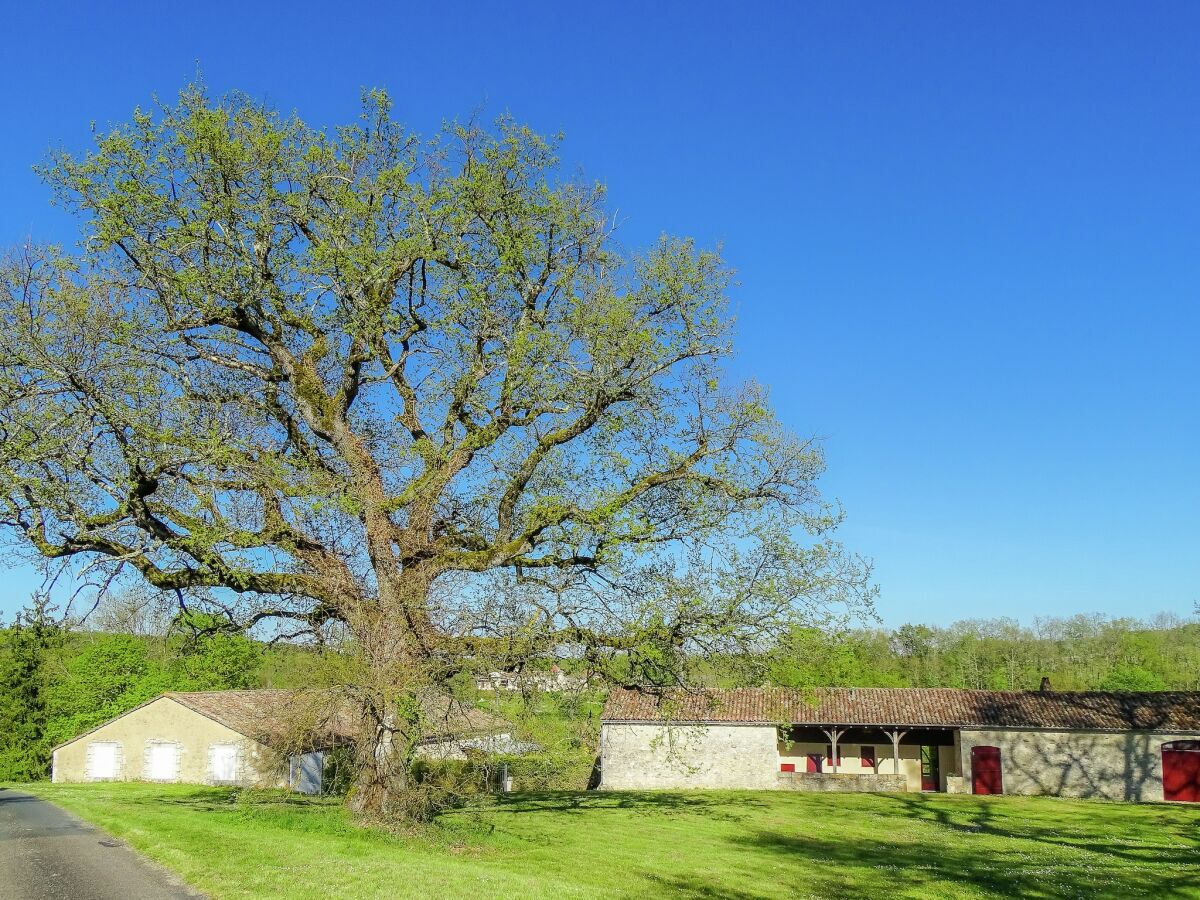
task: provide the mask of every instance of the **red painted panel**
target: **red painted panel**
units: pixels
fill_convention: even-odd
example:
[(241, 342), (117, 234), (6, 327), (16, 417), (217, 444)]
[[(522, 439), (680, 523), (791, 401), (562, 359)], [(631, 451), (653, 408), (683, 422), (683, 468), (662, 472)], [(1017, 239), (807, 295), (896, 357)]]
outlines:
[(781, 763), (780, 768), (780, 772), (788, 772), (795, 773), (796, 768), (794, 763)]
[(973, 785), (973, 793), (986, 795), (1003, 793), (1003, 784), (1000, 748), (989, 746), (977, 746), (972, 748), (971, 754)]
[(824, 754), (809, 754), (807, 757), (806, 771), (809, 773), (819, 773), (823, 771)]
[(1163, 754), (1163, 779), (1164, 799), (1169, 801), (1200, 802), (1200, 750), (1166, 749), (1171, 745), (1164, 745)]

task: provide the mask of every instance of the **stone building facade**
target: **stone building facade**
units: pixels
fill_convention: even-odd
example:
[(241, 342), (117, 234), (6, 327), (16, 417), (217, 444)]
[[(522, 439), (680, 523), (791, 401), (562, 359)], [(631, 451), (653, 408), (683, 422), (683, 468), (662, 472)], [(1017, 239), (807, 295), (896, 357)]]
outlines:
[(602, 786), (607, 789), (702, 788), (723, 788), (732, 787), (766, 789), (775, 787), (778, 749), (775, 729), (751, 725), (724, 724), (664, 726), (654, 724), (634, 723), (626, 725), (611, 725), (602, 724), (601, 744)]
[[(321, 790), (326, 751), (352, 743), (356, 735), (352, 714), (318, 694), (280, 690), (248, 690), (244, 691), (174, 692), (161, 695), (53, 749), (52, 778), (55, 782), (148, 781), (265, 787), (287, 787), (310, 794)], [(425, 701), (428, 738), (418, 749), (419, 754), (439, 759), (465, 758), (464, 748), (514, 748), (503, 721), (486, 712), (441, 699)]]
[(820, 688), (807, 691), (776, 689), (650, 694), (619, 690), (610, 697), (602, 716), (601, 787), (612, 790), (714, 788), (817, 790), (889, 790), (1037, 794), (1136, 801), (1200, 800), (1200, 692), (1112, 693), (955, 691), (943, 689)]
[(52, 779), (56, 782), (117, 781), (148, 781), (276, 787), (287, 787), (294, 763), (311, 770), (314, 761), (279, 758), (266, 741), (249, 735), (260, 733), (260, 729), (247, 727), (245, 715), (237, 715), (231, 703), (216, 703), (213, 699), (247, 692), (167, 693), (53, 749)]

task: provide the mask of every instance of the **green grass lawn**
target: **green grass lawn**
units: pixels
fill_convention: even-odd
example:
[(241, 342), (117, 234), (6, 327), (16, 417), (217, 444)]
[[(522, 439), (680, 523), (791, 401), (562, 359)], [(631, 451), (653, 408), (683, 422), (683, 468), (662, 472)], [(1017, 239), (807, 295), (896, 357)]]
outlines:
[(21, 786), (107, 829), (215, 898), (278, 896), (292, 898), (370, 897), (617, 897), (658, 895), (743, 898), (904, 896), (909, 897), (1200, 897), (1200, 808), (1034, 798), (883, 794), (820, 795), (777, 792), (514, 794), (493, 806), (452, 812), (417, 834), (399, 835), (355, 827), (338, 801), (225, 789), (128, 784), (52, 785)]

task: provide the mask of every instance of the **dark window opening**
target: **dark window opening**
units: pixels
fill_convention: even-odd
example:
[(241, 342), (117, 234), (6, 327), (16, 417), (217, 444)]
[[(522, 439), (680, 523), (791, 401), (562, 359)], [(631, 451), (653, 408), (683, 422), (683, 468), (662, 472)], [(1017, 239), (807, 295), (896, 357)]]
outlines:
[(1177, 741), (1165, 742), (1161, 745), (1163, 750), (1178, 751), (1193, 751), (1200, 752), (1200, 741), (1196, 740), (1179, 740)]

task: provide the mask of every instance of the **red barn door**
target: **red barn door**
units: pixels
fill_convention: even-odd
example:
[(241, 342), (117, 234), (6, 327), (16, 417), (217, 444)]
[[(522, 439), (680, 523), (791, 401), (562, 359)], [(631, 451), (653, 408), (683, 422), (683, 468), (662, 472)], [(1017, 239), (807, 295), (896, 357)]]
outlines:
[(986, 795), (1003, 793), (1003, 783), (1000, 748), (992, 746), (977, 746), (972, 748), (971, 754), (973, 785), (973, 793)]
[(1169, 801), (1200, 802), (1200, 741), (1176, 741), (1162, 744), (1164, 799)]

